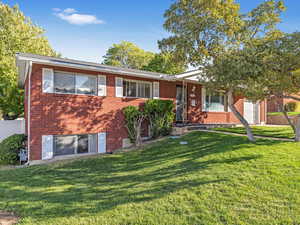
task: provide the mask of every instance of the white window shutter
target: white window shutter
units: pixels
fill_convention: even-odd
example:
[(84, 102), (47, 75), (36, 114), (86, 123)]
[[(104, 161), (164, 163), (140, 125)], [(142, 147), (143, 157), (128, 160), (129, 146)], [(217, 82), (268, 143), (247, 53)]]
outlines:
[(51, 135), (43, 135), (42, 138), (42, 160), (50, 159), (53, 158), (53, 136)]
[(116, 97), (123, 97), (123, 78), (117, 77), (115, 79), (115, 91)]
[(160, 93), (159, 86), (159, 82), (153, 82), (153, 98), (158, 99), (160, 96), (159, 97)]
[(42, 80), (43, 88), (43, 92), (46, 93), (53, 93), (54, 89), (54, 74), (53, 69), (45, 68), (43, 68), (42, 71), (42, 76), (43, 82)]
[(206, 88), (202, 86), (201, 91), (202, 106), (202, 111), (206, 111), (207, 110), (206, 105)]
[(104, 132), (100, 133), (98, 133), (98, 153), (105, 153), (106, 151), (106, 133)]
[(102, 75), (98, 75), (98, 96), (106, 96), (106, 76)]

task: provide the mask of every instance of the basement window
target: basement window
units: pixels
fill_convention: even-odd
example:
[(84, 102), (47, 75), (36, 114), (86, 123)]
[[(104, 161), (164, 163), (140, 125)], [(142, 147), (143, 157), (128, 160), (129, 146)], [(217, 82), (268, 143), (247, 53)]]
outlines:
[(80, 135), (60, 135), (54, 136), (53, 140), (54, 142), (54, 156), (66, 155), (79, 154), (97, 152), (97, 135), (95, 134), (82, 134)]

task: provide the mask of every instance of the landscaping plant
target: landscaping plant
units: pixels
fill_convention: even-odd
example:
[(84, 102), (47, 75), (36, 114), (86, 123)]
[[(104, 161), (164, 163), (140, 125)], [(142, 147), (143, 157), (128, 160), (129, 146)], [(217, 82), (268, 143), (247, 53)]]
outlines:
[(172, 124), (175, 116), (173, 110), (174, 110), (174, 106), (173, 101), (169, 100), (168, 100), (151, 99), (146, 102), (145, 105), (144, 109), (150, 124), (150, 128), (151, 136), (152, 138), (156, 138), (160, 136), (164, 136), (169, 134), (172, 128)]
[(128, 106), (124, 108), (123, 111), (125, 118), (125, 125), (127, 129), (129, 138), (131, 142), (138, 146), (140, 146), (142, 142), (141, 134), (142, 132), (142, 124), (146, 117), (145, 112), (138, 109), (140, 108), (133, 106)]
[(25, 148), (25, 146), (26, 136), (23, 134), (15, 134), (11, 136), (10, 136), (3, 140), (0, 144), (0, 165), (12, 165), (17, 163), (19, 159), (19, 154), (20, 150)]

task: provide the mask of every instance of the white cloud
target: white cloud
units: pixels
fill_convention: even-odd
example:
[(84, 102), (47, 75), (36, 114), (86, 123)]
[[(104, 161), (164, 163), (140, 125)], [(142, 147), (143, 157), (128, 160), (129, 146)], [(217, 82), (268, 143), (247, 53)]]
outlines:
[(67, 14), (71, 14), (77, 12), (75, 9), (71, 8), (66, 8), (63, 12)]
[(54, 12), (58, 12), (62, 10), (59, 8), (54, 8), (52, 9)]
[(75, 12), (77, 12), (75, 9), (71, 8), (67, 8), (62, 11), (62, 10), (58, 8), (54, 8), (53, 11), (55, 12), (54, 15), (61, 19), (66, 21), (71, 24), (77, 25), (96, 24), (103, 24), (104, 22), (105, 21), (98, 19), (95, 15), (85, 14), (80, 14)]

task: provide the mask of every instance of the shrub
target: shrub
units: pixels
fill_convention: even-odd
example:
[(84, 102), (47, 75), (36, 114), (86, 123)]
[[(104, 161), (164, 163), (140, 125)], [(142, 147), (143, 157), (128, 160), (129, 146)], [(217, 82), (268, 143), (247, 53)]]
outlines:
[(19, 155), (20, 149), (25, 148), (25, 144), (26, 136), (23, 134), (15, 134), (11, 136), (10, 136), (3, 140), (0, 144), (0, 164), (15, 164), (17, 163), (19, 159)]
[(295, 112), (297, 105), (297, 103), (295, 102), (289, 102), (284, 105), (286, 111), (289, 112)]
[(164, 136), (169, 134), (171, 130), (175, 115), (173, 111), (174, 107), (173, 101), (169, 100), (167, 100), (151, 99), (146, 102), (145, 105), (144, 109), (150, 123), (151, 138), (155, 138), (160, 136)]
[(131, 142), (137, 144), (135, 145), (140, 145), (142, 140), (141, 139), (142, 122), (143, 122), (146, 116), (145, 115), (143, 111), (141, 111), (136, 107), (132, 106), (128, 106), (123, 109), (123, 111), (125, 118), (125, 125), (127, 129), (129, 138)]

